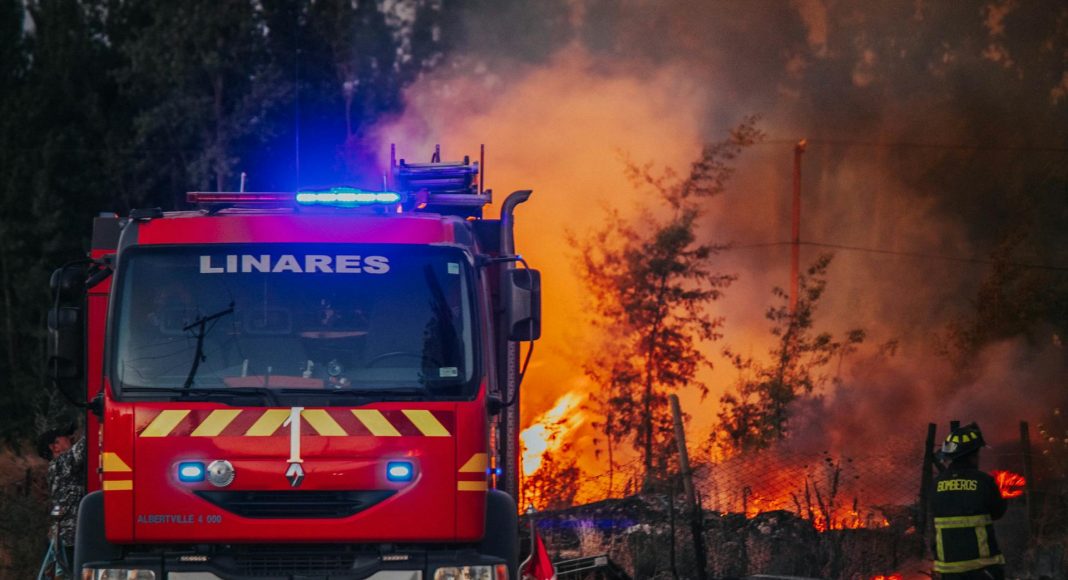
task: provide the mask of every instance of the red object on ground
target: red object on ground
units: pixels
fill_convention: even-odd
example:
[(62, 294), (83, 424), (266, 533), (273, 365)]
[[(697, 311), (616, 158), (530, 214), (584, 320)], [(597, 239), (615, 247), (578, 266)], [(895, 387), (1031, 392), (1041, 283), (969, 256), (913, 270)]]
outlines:
[(556, 573), (549, 556), (548, 552), (540, 535), (535, 532), (534, 551), (521, 567), (521, 580), (556, 580)]

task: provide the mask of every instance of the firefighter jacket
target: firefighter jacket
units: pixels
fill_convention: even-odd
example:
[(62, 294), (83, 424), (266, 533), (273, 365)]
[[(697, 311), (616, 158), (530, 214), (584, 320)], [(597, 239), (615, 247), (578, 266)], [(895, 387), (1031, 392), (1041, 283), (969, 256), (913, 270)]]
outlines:
[(86, 438), (84, 436), (68, 450), (55, 457), (49, 464), (47, 477), (51, 498), (54, 508), (53, 512), (57, 519), (59, 538), (65, 546), (72, 546), (74, 541), (78, 507), (85, 491)]
[(993, 522), (1005, 513), (1006, 505), (992, 476), (975, 468), (963, 466), (952, 465), (934, 479), (931, 506), (935, 530), (935, 552), (934, 571), (942, 573), (962, 573), (1004, 563), (1004, 559), (996, 540)]

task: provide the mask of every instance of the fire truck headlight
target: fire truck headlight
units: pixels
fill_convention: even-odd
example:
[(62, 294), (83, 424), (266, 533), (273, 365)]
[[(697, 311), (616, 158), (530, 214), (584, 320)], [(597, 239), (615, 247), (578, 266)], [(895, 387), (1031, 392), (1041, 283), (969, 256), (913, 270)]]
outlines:
[(509, 580), (508, 568), (504, 565), (480, 565), (478, 566), (467, 566), (438, 568), (434, 573), (433, 580)]
[(205, 477), (205, 465), (201, 462), (183, 462), (178, 464), (178, 477), (179, 481), (187, 483), (198, 482), (204, 481)]
[(209, 482), (217, 487), (224, 487), (229, 485), (234, 481), (235, 475), (235, 471), (233, 466), (229, 461), (223, 460), (215, 460), (207, 467), (207, 478)]
[(84, 569), (82, 573), (82, 580), (156, 580), (156, 573), (151, 570), (120, 568), (110, 568), (108, 569)]
[(386, 472), (387, 480), (395, 482), (407, 482), (413, 480), (414, 471), (412, 463), (404, 461), (392, 461), (387, 463)]

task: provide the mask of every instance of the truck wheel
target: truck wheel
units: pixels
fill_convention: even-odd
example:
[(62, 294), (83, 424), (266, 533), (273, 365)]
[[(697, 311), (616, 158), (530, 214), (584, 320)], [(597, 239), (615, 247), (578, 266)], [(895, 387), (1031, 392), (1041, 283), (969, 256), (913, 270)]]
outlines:
[(119, 560), (122, 556), (121, 547), (110, 544), (105, 538), (104, 525), (104, 496), (103, 491), (95, 491), (85, 496), (80, 504), (76, 529), (74, 557), (74, 578), (80, 578), (82, 567), (85, 562)]
[(494, 489), (487, 491), (487, 501), (485, 531), (484, 537), (480, 544), (480, 553), (503, 559), (508, 565), (510, 578), (518, 578), (517, 573), (519, 553), (519, 540), (518, 519), (516, 503), (507, 493)]

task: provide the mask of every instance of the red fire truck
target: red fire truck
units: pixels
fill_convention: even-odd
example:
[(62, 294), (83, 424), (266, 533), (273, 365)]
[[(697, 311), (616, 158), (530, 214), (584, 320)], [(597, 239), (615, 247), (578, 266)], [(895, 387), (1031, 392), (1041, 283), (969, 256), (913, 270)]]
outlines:
[(532, 193), (518, 190), (503, 201), (499, 220), (482, 218), (493, 193), (483, 188), (478, 161), (442, 162), (436, 153), (432, 163), (393, 162), (388, 192), (335, 187), (286, 193), (198, 192), (187, 194), (193, 210), (170, 212), (151, 209), (95, 218), (90, 259), (58, 269), (51, 280), (56, 303), (49, 316), (49, 370), (58, 388), (83, 394), (87, 406), (88, 492), (80, 507), (75, 550), (76, 574), (85, 579), (195, 579), (308, 578), (398, 580), (515, 579), (519, 546), (516, 509), (518, 387), (532, 341), (540, 335), (540, 278), (514, 250), (513, 210)]

